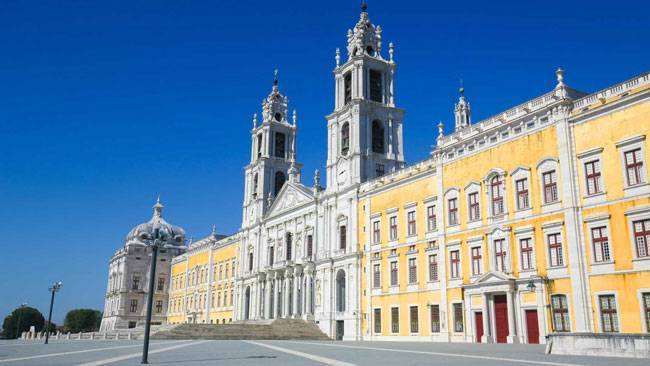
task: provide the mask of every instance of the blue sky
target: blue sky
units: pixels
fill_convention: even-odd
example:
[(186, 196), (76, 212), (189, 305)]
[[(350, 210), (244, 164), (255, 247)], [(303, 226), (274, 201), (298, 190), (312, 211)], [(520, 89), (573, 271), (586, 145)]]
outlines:
[[(11, 1), (0, 3), (0, 226), (3, 236), (0, 258), (0, 317), (24, 301), (46, 313), (49, 284), (58, 279), (65, 283), (56, 303), (54, 321), (61, 322), (66, 311), (77, 306), (102, 309), (108, 260), (134, 225), (148, 220), (157, 194), (161, 194), (167, 220), (183, 227), (196, 238), (208, 234), (215, 223), (220, 233), (234, 233), (240, 224), (244, 166), (249, 158), (251, 117), (270, 90), (275, 67), (280, 71), (280, 87), (299, 114), (298, 159), (304, 164), (303, 181), (311, 185), (314, 168), (323, 170), (326, 153), (326, 114), (332, 112), (334, 48), (345, 49), (346, 31), (359, 19), (359, 1), (267, 1)], [(463, 79), (475, 122), (552, 89), (555, 83), (554, 69), (565, 67), (567, 85), (592, 92), (649, 70), (648, 2), (543, 2), (454, 2), (369, 0), (368, 9), (372, 22), (382, 25), (384, 45), (394, 41), (397, 64), (396, 103), (406, 109), (404, 143), (408, 162), (425, 159), (435, 138), (435, 126), (441, 119), (451, 126), (459, 79)]]

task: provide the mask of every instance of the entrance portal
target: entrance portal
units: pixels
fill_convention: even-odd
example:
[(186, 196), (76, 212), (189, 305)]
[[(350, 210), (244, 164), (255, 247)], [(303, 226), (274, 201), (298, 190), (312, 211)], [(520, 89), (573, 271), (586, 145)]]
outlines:
[(344, 321), (342, 320), (337, 320), (336, 323), (336, 340), (342, 340), (344, 335)]
[(525, 312), (526, 316), (527, 334), (528, 344), (539, 344), (539, 335), (538, 316), (536, 310), (526, 310)]
[(507, 299), (506, 295), (494, 295), (494, 312), (496, 332), (496, 343), (507, 343), (508, 329), (508, 316)]

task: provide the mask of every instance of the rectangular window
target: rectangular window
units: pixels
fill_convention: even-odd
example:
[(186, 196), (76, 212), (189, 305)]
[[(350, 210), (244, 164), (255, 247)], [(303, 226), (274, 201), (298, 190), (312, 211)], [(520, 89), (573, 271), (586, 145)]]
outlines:
[(409, 273), (409, 284), (413, 284), (417, 283), (417, 258), (410, 258), (408, 259)]
[(439, 333), (440, 331), (440, 316), (439, 305), (432, 305), (430, 306), (431, 328), (431, 333)]
[(219, 275), (218, 279), (221, 280), (223, 279), (223, 265), (219, 265)]
[(275, 135), (275, 157), (284, 158), (285, 158), (285, 142), (286, 138), (284, 133), (276, 132)]
[(140, 276), (133, 276), (132, 281), (132, 290), (139, 290), (140, 286), (139, 287), (140, 281)]
[(450, 276), (452, 279), (456, 279), (460, 277), (460, 261), (459, 250), (455, 250), (450, 252)]
[(600, 295), (599, 299), (601, 315), (602, 329), (603, 332), (619, 332), (617, 313), (616, 302), (614, 295)]
[(608, 262), (611, 260), (610, 249), (607, 235), (605, 227), (597, 227), (591, 229), (593, 247), (594, 259), (593, 257), (594, 262)]
[(351, 100), (352, 88), (352, 83), (351, 72), (349, 72), (344, 75), (344, 105), (345, 105), (349, 104)]
[(496, 266), (496, 271), (507, 272), (508, 267), (507, 264), (507, 250), (506, 246), (505, 239), (498, 239), (494, 241), (495, 256)]
[(397, 286), (398, 284), (398, 268), (397, 261), (392, 261), (390, 264), (390, 282), (391, 286)]
[(262, 134), (258, 134), (257, 137), (257, 156), (258, 158), (261, 157), (262, 153)]
[(437, 254), (431, 254), (433, 255), (429, 255), (429, 280), (432, 281), (438, 281), (438, 267)]
[(130, 305), (130, 312), (134, 313), (137, 312), (138, 304), (138, 300), (136, 299), (132, 299)]
[(553, 203), (558, 201), (557, 178), (556, 171), (552, 170), (542, 174), (544, 191), (544, 201), (546, 204)]
[(436, 230), (436, 219), (435, 206), (433, 205), (427, 207), (427, 231), (431, 232)]
[(381, 285), (381, 265), (378, 263), (373, 265), (373, 287), (378, 289)]
[(449, 225), (451, 226), (459, 224), (458, 219), (458, 215), (457, 198), (452, 198), (448, 200), (448, 217)]
[(272, 246), (270, 247), (269, 248), (269, 266), (273, 266), (274, 262), (274, 247)]
[(374, 333), (379, 334), (381, 334), (381, 309), (374, 309)]
[(234, 295), (234, 291), (235, 290), (231, 289), (230, 294), (230, 300), (229, 305), (231, 306), (233, 305)]
[(602, 191), (600, 163), (599, 159), (585, 163), (585, 170), (587, 193), (588, 195), (592, 195), (603, 192)]
[(340, 236), (339, 241), (341, 251), (342, 250), (346, 250), (347, 242), (347, 229), (345, 225), (341, 225), (340, 228), (339, 232)]
[(481, 219), (480, 218), (480, 208), (479, 203), (478, 192), (473, 192), (468, 195), (469, 207), (469, 221), (473, 221)]
[(394, 333), (399, 333), (399, 308), (397, 307), (392, 307), (391, 310), (391, 332)]
[(635, 149), (624, 152), (625, 160), (625, 164), (627, 184), (629, 186), (633, 186), (638, 184), (643, 183), (643, 179), (642, 172), (643, 163), (642, 152), (640, 148)]
[(155, 310), (156, 308), (156, 313), (161, 313), (162, 311), (163, 305), (163, 301), (161, 300), (157, 300), (156, 303)]
[(252, 271), (253, 269), (254, 262), (253, 259), (253, 253), (251, 253), (253, 252), (249, 253), (249, 271)]
[(462, 304), (460, 303), (455, 303), (453, 304), (454, 324), (454, 332), (463, 332), (464, 326), (463, 317), (463, 313)]
[(236, 274), (236, 264), (235, 260), (232, 260), (232, 266), (231, 264), (232, 270), (232, 277), (234, 278)]
[(419, 331), (419, 325), (418, 310), (418, 306), (410, 306), (410, 332), (413, 333), (418, 333)]
[(382, 73), (379, 71), (370, 69), (369, 73), (370, 91), (370, 100), (376, 102), (383, 103), (382, 82)]
[(472, 276), (476, 276), (481, 274), (481, 264), (482, 260), (481, 247), (473, 247), (471, 249), (472, 271)]
[(397, 216), (393, 216), (389, 218), (390, 234), (390, 240), (397, 240), (397, 234), (398, 236), (397, 227)]
[(415, 211), (410, 211), (407, 213), (408, 235), (408, 236), (412, 236), (416, 235), (416, 224)]
[(227, 278), (229, 277), (229, 265), (230, 264), (226, 263), (225, 268), (225, 273), (224, 277)]
[(530, 270), (534, 268), (533, 249), (530, 238), (524, 238), (519, 241), (520, 245), (521, 261), (521, 270)]
[(312, 257), (313, 253), (313, 237), (312, 235), (308, 235), (307, 238), (307, 255), (310, 259)]
[(520, 210), (527, 209), (530, 207), (529, 202), (529, 198), (528, 179), (521, 179), (516, 181), (517, 208)]
[(553, 267), (563, 266), (564, 264), (563, 254), (562, 243), (561, 237), (559, 233), (549, 234), (547, 238), (549, 253), (550, 262), (550, 266)]
[(381, 241), (380, 222), (380, 221), (377, 220), (372, 223), (373, 229), (373, 244), (379, 244)]
[(217, 293), (217, 307), (221, 307), (221, 291), (220, 291), (218, 292)]
[(633, 222), (634, 232), (634, 238), (636, 249), (637, 257), (639, 258), (650, 257), (650, 219), (645, 219), (647, 220), (642, 220)]
[(552, 295), (551, 298), (551, 305), (552, 309), (553, 323), (554, 331), (559, 332), (566, 332), (570, 331), (569, 313), (568, 308), (566, 297), (565, 295)]
[(650, 292), (646, 293), (642, 293), (642, 304), (644, 315), (646, 326), (646, 332), (650, 332)]
[(165, 279), (164, 277), (160, 277), (158, 278), (157, 287), (157, 291), (164, 291)]

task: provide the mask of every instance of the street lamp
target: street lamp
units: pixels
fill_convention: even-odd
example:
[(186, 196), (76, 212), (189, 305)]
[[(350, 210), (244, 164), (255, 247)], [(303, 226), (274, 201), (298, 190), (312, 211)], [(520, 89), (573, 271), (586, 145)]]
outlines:
[(59, 291), (62, 286), (62, 283), (63, 282), (59, 281), (54, 283), (53, 284), (49, 289), (51, 293), (51, 299), (49, 311), (48, 321), (45, 327), (46, 338), (45, 339), (45, 344), (48, 344), (49, 338), (49, 325), (51, 324), (51, 320), (55, 293)]
[(145, 326), (143, 350), (141, 364), (148, 364), (148, 356), (150, 329), (155, 278), (155, 274), (157, 261), (158, 248), (173, 248), (175, 249), (183, 247), (169, 244), (169, 241), (179, 242), (183, 239), (181, 235), (176, 235), (172, 238), (172, 234), (166, 227), (162, 227), (158, 221), (155, 221), (153, 225), (153, 232), (142, 232), (139, 237), (145, 247), (151, 248), (152, 254), (147, 297), (148, 299)]
[(18, 314), (17, 324), (16, 331), (16, 337), (18, 340), (20, 333), (20, 326), (23, 310), (24, 312), (24, 309), (27, 305), (27, 303), (22, 303), (20, 306)]

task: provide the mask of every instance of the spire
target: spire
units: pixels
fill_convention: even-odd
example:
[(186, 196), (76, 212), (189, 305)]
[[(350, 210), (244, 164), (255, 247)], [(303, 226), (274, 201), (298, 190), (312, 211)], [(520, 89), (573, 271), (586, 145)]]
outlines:
[(314, 173), (314, 193), (315, 193), (319, 192), (321, 188), (320, 183), (320, 172), (317, 168)]
[(278, 68), (274, 69), (274, 79), (273, 84), (274, 86), (278, 86), (279, 82), (278, 75), (278, 69), (276, 69)]
[(460, 82), (459, 93), (459, 100), (457, 104), (455, 104), (455, 131), (458, 131), (470, 125), (471, 123), (471, 110), (470, 105), (467, 101), (464, 95), (465, 90), (463, 85), (463, 81), (461, 78)]
[(158, 195), (157, 200), (154, 206), (153, 205), (154, 212), (154, 216), (157, 217), (161, 217), (162, 215), (162, 210), (164, 207), (165, 206), (161, 204), (160, 199), (160, 195)]
[(367, 12), (367, 4), (365, 0), (362, 0), (361, 5), (361, 11), (363, 12)]
[(373, 25), (369, 19), (367, 11), (367, 5), (365, 1), (362, 1), (360, 18), (354, 28), (349, 30), (347, 35), (348, 41), (348, 57), (364, 55), (381, 58), (381, 27)]
[(444, 131), (444, 124), (441, 120), (438, 125), (437, 124), (438, 129), (437, 146), (441, 146), (443, 140), (444, 134), (443, 129)]
[(212, 228), (211, 236), (215, 238), (217, 237), (216, 225), (214, 224), (213, 223)]
[(558, 98), (565, 100), (570, 98), (568, 94), (567, 86), (564, 82), (564, 76), (565, 72), (566, 71), (561, 68), (559, 68), (555, 71), (557, 83), (555, 89), (555, 93)]

